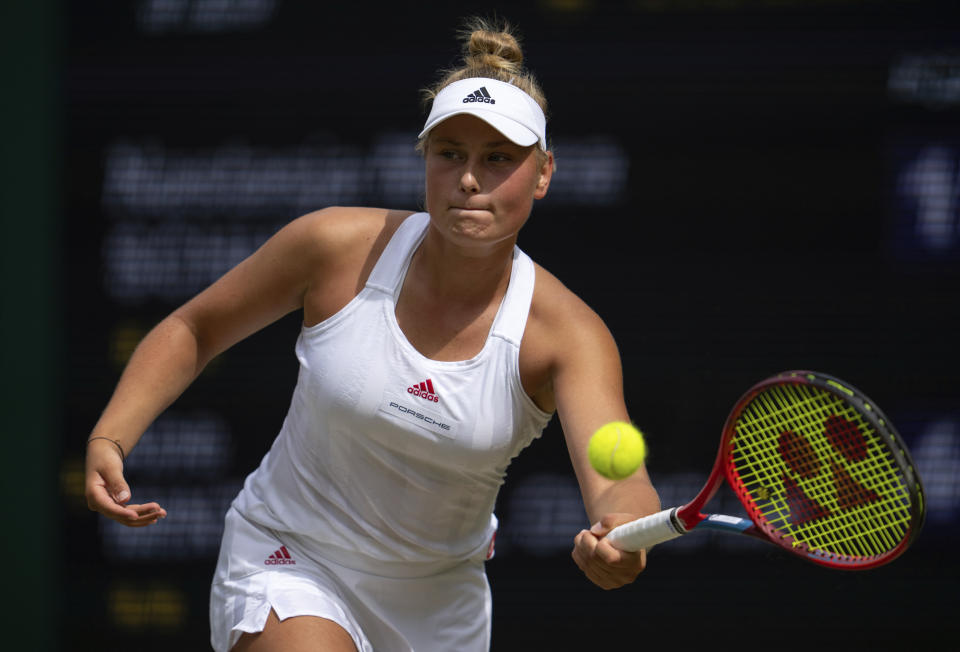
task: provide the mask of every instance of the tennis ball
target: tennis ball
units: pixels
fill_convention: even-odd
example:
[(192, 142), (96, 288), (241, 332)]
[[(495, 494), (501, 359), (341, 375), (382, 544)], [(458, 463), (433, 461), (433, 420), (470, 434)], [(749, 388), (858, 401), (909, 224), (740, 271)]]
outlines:
[(616, 480), (624, 479), (634, 473), (644, 461), (646, 456), (646, 445), (642, 434), (634, 425), (624, 422), (610, 422), (599, 428), (592, 436), (588, 445), (588, 458), (593, 468), (604, 477)]

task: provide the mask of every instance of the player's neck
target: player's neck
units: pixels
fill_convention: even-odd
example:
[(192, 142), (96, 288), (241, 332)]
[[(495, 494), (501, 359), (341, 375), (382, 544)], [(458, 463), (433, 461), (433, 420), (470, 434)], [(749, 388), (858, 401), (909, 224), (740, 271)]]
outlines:
[(463, 248), (438, 240), (426, 241), (415, 253), (409, 269), (406, 285), (412, 280), (440, 300), (470, 303), (502, 297), (509, 281), (513, 258), (514, 240), (507, 240), (482, 248)]

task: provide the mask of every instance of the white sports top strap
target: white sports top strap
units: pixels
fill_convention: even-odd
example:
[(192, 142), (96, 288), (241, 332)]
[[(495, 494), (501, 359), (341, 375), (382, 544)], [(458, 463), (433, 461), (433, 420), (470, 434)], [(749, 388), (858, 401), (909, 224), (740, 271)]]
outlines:
[(491, 335), (503, 338), (519, 348), (523, 335), (532, 299), (535, 281), (535, 269), (532, 260), (521, 250), (515, 245), (513, 255), (513, 261), (510, 281), (500, 309), (491, 330)]
[(426, 230), (429, 223), (429, 214), (424, 212), (413, 214), (403, 221), (389, 241), (374, 267), (367, 281), (365, 286), (396, 296), (413, 254), (426, 234)]

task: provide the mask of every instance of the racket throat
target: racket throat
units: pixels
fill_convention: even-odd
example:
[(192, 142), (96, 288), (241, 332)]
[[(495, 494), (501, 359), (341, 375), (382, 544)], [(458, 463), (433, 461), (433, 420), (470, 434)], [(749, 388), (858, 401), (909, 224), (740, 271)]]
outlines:
[(679, 516), (679, 507), (675, 507), (669, 511), (669, 520), (670, 524), (674, 529), (678, 535), (686, 534), (707, 517), (699, 513), (695, 521), (688, 525)]

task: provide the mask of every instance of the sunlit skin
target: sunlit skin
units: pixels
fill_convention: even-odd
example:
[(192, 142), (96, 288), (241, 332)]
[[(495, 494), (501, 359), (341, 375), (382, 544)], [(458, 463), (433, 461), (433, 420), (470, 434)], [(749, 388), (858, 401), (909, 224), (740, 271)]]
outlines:
[(426, 145), (426, 207), (431, 216), (433, 229), (445, 238), (449, 244), (461, 249), (461, 255), (482, 256), (498, 251), (508, 253), (516, 242), (518, 232), (529, 217), (534, 200), (543, 198), (547, 192), (553, 170), (553, 156), (549, 151), (544, 159), (538, 158), (535, 144), (525, 147), (513, 143), (485, 122), (471, 115), (458, 115), (442, 122), (431, 131)]

